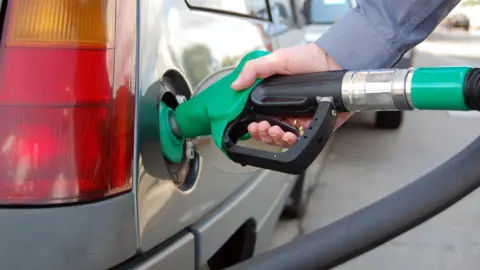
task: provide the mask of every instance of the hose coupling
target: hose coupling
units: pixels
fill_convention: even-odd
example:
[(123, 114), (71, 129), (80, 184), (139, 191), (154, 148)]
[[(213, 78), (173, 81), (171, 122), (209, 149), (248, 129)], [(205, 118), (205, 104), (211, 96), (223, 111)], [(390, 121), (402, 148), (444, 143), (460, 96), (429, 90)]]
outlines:
[(346, 109), (351, 112), (374, 111), (413, 110), (414, 108), (411, 98), (411, 84), (414, 68), (408, 69), (389, 69), (377, 70), (349, 71), (344, 75), (342, 83), (342, 100)]

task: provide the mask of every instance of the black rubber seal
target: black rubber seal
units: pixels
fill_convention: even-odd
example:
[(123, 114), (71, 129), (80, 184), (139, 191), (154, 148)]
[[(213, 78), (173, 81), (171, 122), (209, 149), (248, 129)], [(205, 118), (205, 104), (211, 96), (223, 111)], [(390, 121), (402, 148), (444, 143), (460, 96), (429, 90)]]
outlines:
[(471, 110), (480, 111), (480, 68), (472, 68), (467, 74), (465, 78), (464, 91), (465, 105)]
[(251, 270), (330, 269), (361, 255), (410, 230), (445, 210), (469, 194), (480, 186), (480, 136), (467, 147), (442, 165), (410, 184), (386, 197), (343, 218), (313, 232), (296, 239), (271, 251), (263, 253), (227, 269), (234, 270)]

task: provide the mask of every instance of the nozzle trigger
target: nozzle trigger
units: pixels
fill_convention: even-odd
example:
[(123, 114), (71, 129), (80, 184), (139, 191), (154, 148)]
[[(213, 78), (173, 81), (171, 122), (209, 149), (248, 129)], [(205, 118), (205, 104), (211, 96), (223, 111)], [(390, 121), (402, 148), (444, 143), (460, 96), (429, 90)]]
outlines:
[[(242, 116), (233, 121), (228, 124), (224, 134), (222, 142), (224, 150), (231, 160), (244, 166), (248, 165), (290, 174), (300, 174), (308, 168), (322, 150), (328, 141), (335, 128), (337, 115), (334, 111), (334, 107), (332, 103), (327, 101), (320, 101), (309, 126), (301, 136), (295, 127), (286, 124), (272, 117), (256, 114), (251, 110), (244, 111)], [(249, 123), (259, 121), (259, 119), (263, 119), (280, 126), (286, 131), (290, 131), (299, 136), (297, 141), (292, 148), (282, 152), (273, 152), (241, 146), (236, 144), (243, 134), (249, 131), (247, 129)]]
[(266, 121), (272, 126), (279, 126), (282, 130), (294, 133), (297, 136), (301, 136), (301, 135), (297, 128), (282, 121), (276, 118), (266, 115), (253, 113), (249, 113), (242, 117), (238, 118), (231, 123), (230, 126), (235, 127), (231, 129), (230, 137), (231, 136), (236, 139), (240, 138), (248, 132), (248, 127), (249, 123)]

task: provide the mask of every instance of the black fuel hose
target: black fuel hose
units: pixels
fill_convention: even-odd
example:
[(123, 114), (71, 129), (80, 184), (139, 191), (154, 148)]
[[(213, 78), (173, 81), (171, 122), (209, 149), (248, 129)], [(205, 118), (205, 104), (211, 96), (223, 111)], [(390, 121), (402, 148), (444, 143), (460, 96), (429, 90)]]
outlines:
[(480, 136), (469, 145), (453, 157), (432, 171), (401, 189), (343, 218), (313, 232), (302, 236), (284, 245), (227, 268), (231, 270), (240, 270), (325, 269), (330, 269), (367, 252), (419, 225), (448, 208), (466, 196), (480, 186)]

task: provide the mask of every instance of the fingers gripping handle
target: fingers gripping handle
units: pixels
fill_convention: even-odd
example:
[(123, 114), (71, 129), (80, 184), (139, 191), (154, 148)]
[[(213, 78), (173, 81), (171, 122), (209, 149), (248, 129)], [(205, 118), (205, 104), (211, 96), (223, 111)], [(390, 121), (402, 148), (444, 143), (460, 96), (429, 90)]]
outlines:
[(243, 134), (238, 129), (245, 129), (245, 126), (238, 126), (236, 122), (230, 123), (225, 131), (223, 139), (223, 146), (225, 151), (231, 160), (244, 166), (248, 165), (290, 174), (298, 175), (307, 169), (320, 153), (330, 138), (334, 130), (337, 118), (336, 112), (332, 103), (327, 101), (323, 101), (318, 103), (316, 111), (311, 123), (305, 132), (297, 141), (293, 147), (283, 152), (272, 152), (240, 146), (236, 144), (239, 138), (233, 134)]
[[(264, 80), (252, 90), (247, 107), (239, 118), (229, 124), (223, 135), (223, 149), (233, 162), (291, 174), (299, 174), (306, 170), (319, 154), (327, 142), (334, 130), (337, 118), (335, 109), (342, 111), (343, 107), (341, 96), (342, 81), (346, 71), (341, 70), (285, 76), (281, 75), (272, 76)], [(240, 137), (247, 132), (248, 123), (259, 122), (264, 120), (268, 121), (272, 125), (278, 125), (285, 131), (294, 132), (299, 138), (293, 147), (283, 152), (272, 152), (240, 146), (236, 144)], [(277, 120), (273, 117), (313, 116), (312, 122), (303, 134), (299, 134), (296, 128)]]

